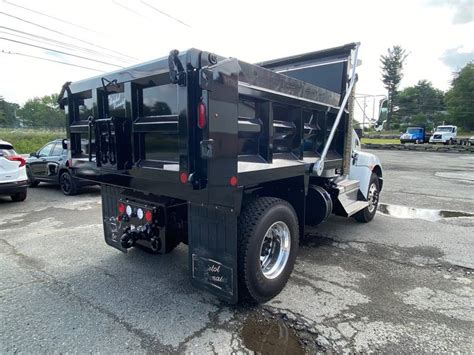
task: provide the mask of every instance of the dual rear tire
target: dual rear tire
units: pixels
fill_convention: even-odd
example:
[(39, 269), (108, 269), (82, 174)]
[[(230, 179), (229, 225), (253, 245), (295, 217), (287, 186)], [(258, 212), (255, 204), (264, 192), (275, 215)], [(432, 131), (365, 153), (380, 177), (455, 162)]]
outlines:
[(239, 236), (238, 264), (239, 294), (241, 299), (258, 303), (266, 302), (277, 295), (285, 286), (292, 272), (298, 251), (299, 237), (299, 229), (297, 216), (292, 206), (287, 202), (281, 199), (272, 197), (261, 197), (248, 202), (244, 207), (239, 218), (238, 230)]

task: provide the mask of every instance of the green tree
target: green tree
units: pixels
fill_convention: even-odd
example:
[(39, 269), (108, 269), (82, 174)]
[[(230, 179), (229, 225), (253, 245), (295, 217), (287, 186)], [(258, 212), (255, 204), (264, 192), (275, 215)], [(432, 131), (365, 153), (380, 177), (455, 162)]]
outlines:
[(406, 51), (401, 46), (395, 45), (391, 48), (387, 49), (387, 54), (380, 56), (381, 67), (382, 71), (382, 81), (388, 92), (388, 105), (387, 122), (386, 124), (388, 130), (392, 122), (394, 103), (397, 94), (397, 90), (403, 76), (402, 69), (407, 56)]
[(456, 74), (452, 82), (452, 87), (446, 94), (446, 105), (449, 113), (455, 124), (462, 127), (467, 130), (474, 130), (474, 62), (469, 63)]
[(18, 121), (16, 115), (16, 111), (19, 107), (19, 105), (15, 103), (11, 103), (4, 100), (4, 98), (0, 96), (0, 128), (5, 127), (15, 127), (18, 125)]
[(445, 111), (444, 99), (444, 95), (443, 91), (433, 87), (431, 82), (424, 80), (420, 80), (416, 85), (406, 88), (398, 93), (394, 100), (394, 104), (399, 107), (398, 111), (393, 113), (393, 117), (395, 121), (402, 122), (408, 124), (424, 124), (429, 128), (438, 123), (438, 119), (446, 119), (445, 115), (440, 114)]
[(49, 95), (38, 98), (38, 97), (28, 100), (18, 111), (18, 115), (21, 119), (24, 125), (34, 128), (57, 128), (64, 127), (66, 123), (64, 112), (60, 110), (57, 100), (58, 96), (56, 93), (52, 95)]

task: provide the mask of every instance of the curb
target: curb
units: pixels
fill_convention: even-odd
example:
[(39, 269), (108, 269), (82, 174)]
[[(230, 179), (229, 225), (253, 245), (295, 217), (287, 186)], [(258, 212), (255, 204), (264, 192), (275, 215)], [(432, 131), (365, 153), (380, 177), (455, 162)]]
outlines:
[(367, 149), (389, 150), (408, 151), (433, 152), (451, 153), (466, 154), (474, 154), (474, 146), (454, 145), (449, 146), (428, 144), (421, 144), (417, 145), (413, 144), (376, 144), (368, 143), (366, 144), (362, 144), (362, 148)]

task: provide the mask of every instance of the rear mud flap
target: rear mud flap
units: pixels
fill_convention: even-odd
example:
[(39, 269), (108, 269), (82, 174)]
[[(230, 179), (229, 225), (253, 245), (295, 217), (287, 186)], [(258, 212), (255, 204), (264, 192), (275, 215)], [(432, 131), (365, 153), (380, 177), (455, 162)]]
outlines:
[(121, 229), (120, 222), (117, 221), (116, 217), (104, 217), (104, 234), (106, 243), (111, 246), (116, 248), (125, 253), (127, 253), (127, 249), (122, 247), (120, 239), (122, 234)]
[(106, 185), (101, 185), (102, 195), (102, 210), (105, 242), (109, 245), (127, 254), (127, 249), (123, 248), (120, 243), (121, 233), (121, 222), (118, 221), (116, 215), (118, 214), (117, 210), (117, 206), (120, 196), (120, 191), (122, 190)]
[(196, 287), (210, 292), (230, 303), (235, 303), (238, 301), (237, 254), (237, 218), (236, 214), (228, 209), (212, 206), (204, 206), (189, 204), (189, 261), (192, 284)]

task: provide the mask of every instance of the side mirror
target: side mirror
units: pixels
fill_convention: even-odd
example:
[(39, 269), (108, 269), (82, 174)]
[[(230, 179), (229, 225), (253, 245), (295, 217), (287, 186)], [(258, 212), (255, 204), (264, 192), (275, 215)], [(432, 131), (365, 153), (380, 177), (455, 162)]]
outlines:
[(62, 142), (62, 148), (65, 150), (69, 149), (68, 148), (68, 141), (67, 139), (63, 139)]
[(37, 152), (32, 152), (32, 154), (31, 152), (29, 156), (32, 157), (37, 157)]

